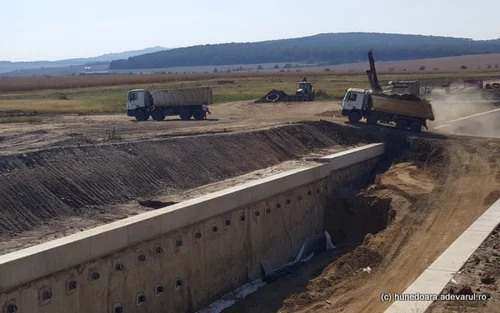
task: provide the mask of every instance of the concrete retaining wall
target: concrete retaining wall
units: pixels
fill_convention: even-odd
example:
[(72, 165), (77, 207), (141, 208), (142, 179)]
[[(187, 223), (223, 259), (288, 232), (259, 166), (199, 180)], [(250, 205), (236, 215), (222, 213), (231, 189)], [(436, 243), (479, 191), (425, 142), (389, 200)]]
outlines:
[(261, 261), (267, 260), (272, 267), (276, 268), (293, 259), (305, 238), (323, 231), (323, 205), (335, 188), (368, 174), (384, 152), (384, 144), (373, 144), (318, 159), (321, 165), (291, 171), (187, 201), (43, 244), (9, 254), (0, 257), (0, 303), (6, 312), (16, 307), (19, 312), (40, 313), (81, 312), (192, 312), (205, 306), (225, 293), (261, 276)]

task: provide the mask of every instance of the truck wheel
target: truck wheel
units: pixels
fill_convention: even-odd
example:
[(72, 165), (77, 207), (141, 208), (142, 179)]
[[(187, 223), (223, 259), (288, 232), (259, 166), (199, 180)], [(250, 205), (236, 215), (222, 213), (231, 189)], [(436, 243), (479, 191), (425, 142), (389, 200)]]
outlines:
[(359, 122), (361, 118), (361, 115), (357, 112), (350, 112), (349, 117), (349, 122), (354, 124), (355, 123)]
[(164, 120), (165, 117), (163, 113), (160, 109), (154, 109), (151, 113), (151, 117), (152, 117), (154, 121), (160, 121)]
[(145, 111), (146, 110), (141, 109), (137, 109), (135, 112), (135, 117), (137, 121), (146, 121), (149, 117)]
[(179, 117), (180, 115), (181, 120), (188, 120), (190, 119), (192, 115), (190, 111), (186, 109), (182, 109), (180, 112)]
[(408, 124), (406, 120), (403, 120), (401, 119), (396, 121), (396, 128), (402, 130), (406, 130), (408, 126)]
[(201, 109), (197, 109), (193, 111), (193, 117), (197, 120), (202, 120), (203, 118), (203, 111)]
[(370, 114), (370, 116), (369, 114), (367, 118), (366, 121), (367, 119), (367, 124), (372, 125), (377, 125), (378, 121), (378, 116), (375, 114)]
[(420, 133), (422, 130), (422, 126), (421, 124), (417, 122), (413, 122), (410, 126), (410, 131), (414, 133)]

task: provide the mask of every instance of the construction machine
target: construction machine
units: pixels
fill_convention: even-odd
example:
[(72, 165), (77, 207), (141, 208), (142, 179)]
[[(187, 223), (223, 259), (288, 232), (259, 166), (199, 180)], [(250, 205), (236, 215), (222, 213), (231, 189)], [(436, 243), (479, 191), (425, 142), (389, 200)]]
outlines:
[(315, 99), (315, 93), (313, 90), (313, 85), (309, 82), (308, 82), (306, 77), (304, 77), (302, 81), (298, 83), (299, 87), (296, 92), (295, 97), (296, 95), (296, 99), (291, 100), (293, 101), (314, 101)]

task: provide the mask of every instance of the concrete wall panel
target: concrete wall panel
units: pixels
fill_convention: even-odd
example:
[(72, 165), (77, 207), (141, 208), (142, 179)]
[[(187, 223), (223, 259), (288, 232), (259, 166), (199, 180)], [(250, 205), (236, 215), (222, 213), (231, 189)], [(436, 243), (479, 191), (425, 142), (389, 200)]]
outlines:
[[(239, 186), (144, 214), (0, 257), (0, 306), (15, 303), (19, 312), (40, 313), (73, 312), (77, 313), (98, 312), (114, 312), (118, 304), (126, 312), (194, 312), (247, 282), (262, 276), (261, 262), (266, 261), (275, 269), (294, 259), (305, 239), (323, 231), (323, 205), (340, 185), (354, 181), (372, 169), (383, 152), (380, 145), (372, 145), (366, 149), (377, 153), (368, 153), (363, 149), (337, 156), (343, 160), (337, 163), (335, 155), (322, 160), (326, 163), (315, 167), (296, 170)], [(343, 168), (331, 171), (338, 166)]]

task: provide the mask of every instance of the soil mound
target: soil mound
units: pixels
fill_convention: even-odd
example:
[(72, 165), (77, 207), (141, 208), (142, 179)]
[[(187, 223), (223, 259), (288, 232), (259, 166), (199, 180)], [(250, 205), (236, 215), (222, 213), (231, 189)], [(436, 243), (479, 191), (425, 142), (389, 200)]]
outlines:
[(257, 103), (265, 103), (274, 102), (287, 101), (289, 97), (289, 95), (283, 91), (281, 90), (277, 90), (273, 89), (265, 95), (259, 99), (254, 102)]

